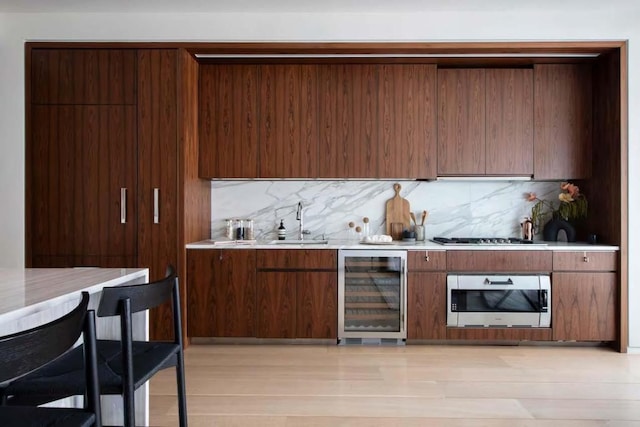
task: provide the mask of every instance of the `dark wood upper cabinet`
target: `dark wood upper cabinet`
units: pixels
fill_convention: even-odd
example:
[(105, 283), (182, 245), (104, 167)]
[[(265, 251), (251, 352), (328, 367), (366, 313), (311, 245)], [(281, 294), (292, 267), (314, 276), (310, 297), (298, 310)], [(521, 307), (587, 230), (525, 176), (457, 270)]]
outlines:
[(320, 119), (319, 178), (362, 178), (378, 176), (378, 149), (377, 138), (378, 66), (374, 64), (335, 64), (333, 65), (319, 65), (320, 93), (320, 106), (319, 115)]
[(529, 176), (533, 175), (533, 69), (486, 69), (486, 174), (491, 175), (518, 175)]
[(436, 105), (436, 66), (427, 64), (385, 64), (379, 66), (378, 85), (378, 113), (375, 125), (378, 130), (378, 178), (435, 178), (437, 174)]
[(258, 65), (210, 65), (200, 67), (200, 110), (199, 125), (200, 131), (199, 168), (200, 176), (208, 178), (249, 178), (258, 177), (258, 100), (259, 92)]
[(438, 175), (494, 175), (515, 176), (519, 175), (532, 176), (533, 169), (533, 71), (529, 69), (440, 69), (438, 73)]
[(259, 129), (259, 178), (315, 178), (318, 174), (318, 144), (319, 140), (318, 125), (318, 67), (313, 65), (280, 64), (260, 66), (259, 82), (260, 106)]
[(535, 89), (534, 104), (535, 123), (534, 134), (534, 179), (585, 179), (591, 177), (592, 119), (592, 66), (588, 64), (539, 64), (534, 66), (534, 85)]
[(437, 74), (438, 86), (438, 175), (480, 175), (485, 174), (485, 69), (440, 69)]
[(31, 52), (31, 101), (36, 104), (136, 104), (136, 97), (135, 72), (136, 68), (136, 51), (131, 49), (34, 49)]

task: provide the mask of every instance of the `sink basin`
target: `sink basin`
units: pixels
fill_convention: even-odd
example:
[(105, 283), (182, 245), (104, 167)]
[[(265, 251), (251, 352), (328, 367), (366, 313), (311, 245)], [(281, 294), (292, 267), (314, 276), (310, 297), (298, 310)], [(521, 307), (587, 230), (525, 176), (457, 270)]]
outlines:
[(308, 245), (324, 245), (328, 244), (328, 240), (273, 240), (268, 243), (270, 245), (301, 245), (299, 244)]

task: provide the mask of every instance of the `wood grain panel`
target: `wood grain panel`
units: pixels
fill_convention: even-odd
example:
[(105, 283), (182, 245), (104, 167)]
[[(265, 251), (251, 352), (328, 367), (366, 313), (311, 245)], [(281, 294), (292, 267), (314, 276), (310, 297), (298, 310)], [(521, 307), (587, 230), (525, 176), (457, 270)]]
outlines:
[(408, 276), (408, 281), (407, 290), (408, 294), (407, 309), (407, 339), (446, 339), (446, 324), (447, 306), (446, 283), (446, 273), (414, 272), (410, 270)]
[(540, 272), (550, 272), (552, 269), (552, 253), (549, 251), (485, 251), (457, 250), (447, 252), (447, 271), (456, 272), (510, 272), (514, 273), (531, 271)]
[(190, 337), (256, 337), (256, 289), (255, 250), (189, 250), (187, 254), (187, 266), (188, 329)]
[(260, 118), (258, 122), (260, 127), (259, 144), (260, 153), (259, 174), (260, 178), (316, 178), (318, 171), (318, 151), (319, 143), (318, 120), (318, 65), (276, 64), (274, 65), (264, 65), (259, 67)]
[(534, 130), (534, 179), (572, 179), (587, 178), (591, 177), (592, 117), (592, 69), (590, 64), (536, 64), (534, 68), (535, 89), (534, 102), (535, 125)]
[[(581, 190), (589, 197), (589, 214), (583, 232), (597, 234), (599, 243), (619, 245), (619, 276), (620, 286), (618, 295), (620, 308), (619, 317), (620, 325), (618, 339), (618, 348), (622, 351), (626, 351), (628, 344), (628, 261), (627, 251), (628, 221), (628, 195), (627, 162), (628, 155), (627, 66), (626, 46), (624, 48), (599, 57), (594, 66), (593, 75), (594, 80), (593, 127), (594, 137), (592, 165), (592, 179), (580, 183)], [(602, 188), (620, 189), (617, 191), (601, 191)]]
[(283, 272), (263, 271), (257, 273), (257, 337), (262, 338), (294, 338), (296, 334), (296, 289), (297, 273), (291, 272)]
[(411, 250), (407, 252), (408, 256), (408, 272), (421, 271), (441, 271), (446, 270), (447, 266), (446, 262), (447, 256), (447, 252), (443, 250), (437, 251), (427, 250), (429, 251), (415, 251)]
[(132, 105), (136, 103), (136, 90), (135, 79), (136, 59), (135, 50), (131, 49), (33, 49), (31, 53), (32, 57), (31, 77), (32, 81), (32, 102), (38, 104), (107, 104), (116, 105), (125, 104)]
[(452, 340), (468, 340), (489, 341), (493, 340), (498, 341), (548, 341), (552, 339), (552, 329), (550, 328), (460, 328), (447, 328), (447, 339)]
[(533, 69), (486, 69), (486, 174), (493, 175), (533, 175)]
[(296, 338), (337, 339), (337, 274), (333, 272), (299, 272), (297, 276), (296, 297), (297, 301), (296, 308)]
[(436, 106), (436, 66), (424, 64), (391, 64), (379, 66), (378, 91), (378, 113), (375, 125), (378, 129), (378, 178), (435, 178), (437, 173)]
[(204, 178), (258, 178), (258, 69), (256, 65), (207, 65), (200, 67), (200, 154), (199, 164), (200, 176)]
[(485, 69), (439, 69), (437, 74), (438, 86), (438, 175), (480, 175), (485, 173)]
[(319, 178), (365, 178), (378, 176), (377, 127), (377, 95), (378, 65), (341, 64), (339, 65), (320, 65), (320, 133)]
[[(33, 138), (32, 157), (34, 213), (32, 217), (32, 253), (38, 255), (134, 256), (136, 252), (136, 227), (135, 191), (137, 186), (135, 136), (135, 106), (34, 106), (32, 125)], [(127, 224), (120, 224), (120, 188), (129, 188), (128, 197)]]
[[(625, 193), (624, 189), (627, 184), (622, 179), (621, 171), (626, 158), (622, 161), (621, 150), (621, 93), (620, 70), (620, 54), (612, 54), (603, 56), (596, 62), (593, 72), (594, 83), (593, 122), (593, 140), (598, 142), (593, 144), (592, 171), (592, 179), (580, 183), (581, 190), (588, 196), (589, 204), (589, 215), (586, 221), (586, 232), (598, 234), (599, 243), (619, 245), (621, 241), (621, 225), (626, 223), (625, 210), (621, 208), (621, 198)], [(602, 191), (602, 188), (620, 188), (620, 191)]]
[(275, 269), (294, 270), (299, 269), (336, 271), (337, 265), (337, 250), (306, 249), (265, 249), (263, 250), (257, 250), (257, 265), (258, 269)]
[(195, 59), (183, 49), (178, 49), (177, 115), (178, 151), (178, 251), (177, 267), (181, 278), (180, 283), (183, 320), (183, 336), (188, 338), (188, 327), (187, 282), (186, 278), (187, 264), (185, 244), (206, 239), (210, 236), (211, 206), (211, 186), (209, 181), (199, 179), (198, 166), (198, 86), (199, 66)]
[[(138, 200), (139, 212), (139, 231), (138, 235), (139, 265), (150, 269), (150, 280), (157, 280), (164, 277), (167, 265), (171, 264), (178, 268), (178, 164), (177, 127), (177, 68), (176, 51), (172, 49), (142, 49), (137, 52), (138, 71), (137, 76), (138, 94), (138, 148), (139, 160), (138, 164), (139, 186)], [(153, 340), (173, 339), (171, 304), (168, 302), (150, 311), (150, 335)], [(154, 189), (159, 189), (158, 205), (159, 223), (154, 223)], [(179, 269), (178, 274), (183, 275)]]
[(552, 277), (552, 316), (553, 340), (602, 341), (613, 341), (617, 339), (617, 309), (618, 305), (617, 294), (617, 277), (615, 273), (554, 273)]
[(553, 271), (614, 271), (618, 270), (617, 265), (618, 252), (601, 252), (579, 251), (575, 252), (553, 251)]

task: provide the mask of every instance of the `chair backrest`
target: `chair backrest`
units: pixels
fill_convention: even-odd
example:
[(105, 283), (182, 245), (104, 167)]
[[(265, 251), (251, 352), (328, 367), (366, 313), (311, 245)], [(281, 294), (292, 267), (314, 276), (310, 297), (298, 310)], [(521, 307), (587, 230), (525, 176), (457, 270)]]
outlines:
[(172, 295), (173, 289), (177, 281), (177, 277), (173, 266), (168, 266), (166, 277), (160, 280), (143, 284), (108, 287), (103, 288), (102, 294), (97, 312), (98, 317), (115, 316), (121, 314), (119, 304), (121, 300), (129, 299), (132, 313), (146, 310), (157, 306), (169, 300)]
[(20, 377), (52, 361), (73, 347), (83, 331), (89, 298), (88, 292), (83, 292), (79, 305), (65, 315), (51, 322), (31, 329), (0, 337), (0, 382)]
[(104, 287), (97, 313), (98, 317), (121, 316), (121, 329), (122, 337), (131, 341), (131, 314), (153, 308), (167, 301), (172, 300), (174, 342), (183, 345), (179, 288), (177, 275), (173, 266), (169, 265), (166, 271), (166, 277), (160, 280), (143, 284), (124, 286)]

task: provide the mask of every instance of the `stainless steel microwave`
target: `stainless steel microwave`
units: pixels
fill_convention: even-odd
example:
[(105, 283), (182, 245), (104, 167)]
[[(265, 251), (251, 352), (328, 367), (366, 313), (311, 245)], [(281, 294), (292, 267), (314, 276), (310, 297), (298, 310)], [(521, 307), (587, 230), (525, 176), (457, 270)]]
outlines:
[(447, 326), (452, 327), (551, 327), (551, 284), (550, 275), (457, 275), (449, 274), (447, 278)]

